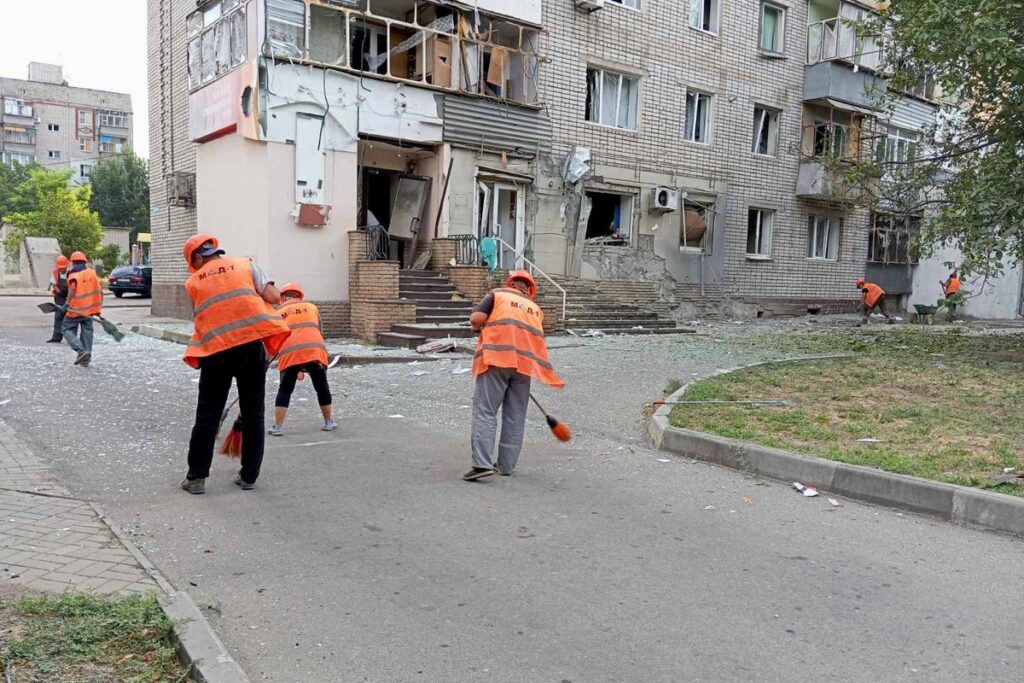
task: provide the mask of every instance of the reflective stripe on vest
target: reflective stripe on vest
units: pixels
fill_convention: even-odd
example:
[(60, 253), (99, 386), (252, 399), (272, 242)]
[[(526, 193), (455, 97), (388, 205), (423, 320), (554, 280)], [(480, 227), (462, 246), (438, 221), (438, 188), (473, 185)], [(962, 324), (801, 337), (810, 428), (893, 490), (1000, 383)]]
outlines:
[(69, 299), (67, 314), (71, 318), (98, 315), (102, 312), (102, 288), (98, 277), (92, 269), (87, 268), (75, 273), (71, 273), (68, 277), (68, 287), (74, 282), (76, 289), (75, 296)]
[(192, 367), (199, 368), (199, 359), (258, 340), (262, 341), (269, 355), (276, 355), (291, 333), (278, 313), (255, 291), (249, 259), (221, 258), (209, 262), (186, 281), (185, 286), (193, 304), (195, 313), (194, 325), (195, 329), (183, 360)]
[(287, 303), (278, 310), (292, 333), (280, 354), (278, 368), (283, 371), (290, 367), (315, 362), (326, 366), (328, 362), (327, 350), (320, 329), (318, 308), (314, 305), (303, 301)]
[(473, 377), (486, 372), (489, 367), (509, 368), (556, 388), (562, 388), (564, 383), (554, 371), (549, 359), (543, 331), (543, 312), (537, 304), (516, 290), (501, 288), (493, 291), (494, 306), (488, 319), (481, 331), (473, 366)]

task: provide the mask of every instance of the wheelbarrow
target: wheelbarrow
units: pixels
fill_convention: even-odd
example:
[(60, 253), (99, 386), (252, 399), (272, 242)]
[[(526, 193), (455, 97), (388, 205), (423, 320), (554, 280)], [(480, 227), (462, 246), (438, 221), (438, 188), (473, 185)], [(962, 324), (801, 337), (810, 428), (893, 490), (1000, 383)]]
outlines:
[(922, 325), (927, 324), (932, 324), (934, 321), (934, 317), (938, 310), (939, 306), (934, 306), (919, 304), (914, 304), (914, 307), (917, 313), (917, 323)]

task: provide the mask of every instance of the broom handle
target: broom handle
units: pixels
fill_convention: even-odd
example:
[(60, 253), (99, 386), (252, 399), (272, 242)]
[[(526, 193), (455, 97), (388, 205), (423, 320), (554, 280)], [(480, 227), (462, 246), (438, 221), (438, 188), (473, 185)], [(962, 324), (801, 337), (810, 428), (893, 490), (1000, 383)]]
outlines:
[(537, 407), (542, 413), (545, 417), (549, 416), (547, 412), (539, 403), (532, 393), (529, 394), (530, 398)]

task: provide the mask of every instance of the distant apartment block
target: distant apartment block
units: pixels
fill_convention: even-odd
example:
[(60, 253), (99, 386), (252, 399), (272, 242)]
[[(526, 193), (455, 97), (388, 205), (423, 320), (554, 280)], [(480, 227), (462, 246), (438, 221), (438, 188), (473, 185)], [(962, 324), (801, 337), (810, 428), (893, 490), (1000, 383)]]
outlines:
[(28, 79), (0, 77), (0, 161), (8, 165), (36, 163), (48, 169), (72, 169), (72, 183), (87, 184), (91, 168), (105, 156), (116, 154), (132, 146), (132, 132), (133, 118), (131, 97), (127, 94), (70, 86), (65, 79), (61, 66), (33, 62), (28, 65)]

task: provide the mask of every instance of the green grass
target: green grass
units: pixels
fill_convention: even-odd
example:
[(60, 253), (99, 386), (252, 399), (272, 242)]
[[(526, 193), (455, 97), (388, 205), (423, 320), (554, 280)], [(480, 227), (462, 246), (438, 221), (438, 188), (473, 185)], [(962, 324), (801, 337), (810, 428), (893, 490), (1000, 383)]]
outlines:
[(0, 672), (5, 667), (14, 683), (42, 681), (57, 683), (77, 683), (122, 681), (128, 683), (174, 682), (187, 680), (188, 670), (178, 661), (172, 641), (172, 623), (166, 618), (153, 595), (129, 595), (111, 598), (72, 594), (58, 596), (24, 597), (0, 601)]
[[(797, 402), (792, 408), (733, 406), (677, 406), (670, 418), (672, 425), (745, 441), (926, 478), (971, 486), (983, 485), (1002, 474), (1004, 467), (1024, 468), (1024, 336), (972, 337), (957, 330), (941, 333), (905, 329), (900, 331), (779, 337), (777, 346), (791, 356), (853, 350), (853, 359), (764, 366), (695, 383), (685, 399), (704, 400), (782, 399)], [(1003, 485), (993, 490), (1024, 496), (1024, 486)], [(765, 340), (746, 338), (738, 343), (763, 344)], [(858, 441), (865, 438), (879, 439), (881, 443), (867, 444)]]

